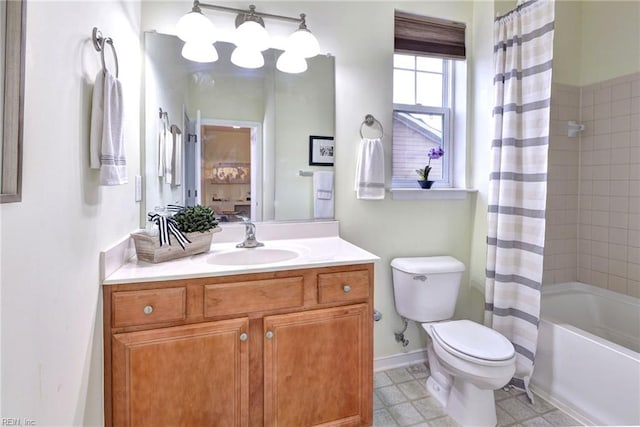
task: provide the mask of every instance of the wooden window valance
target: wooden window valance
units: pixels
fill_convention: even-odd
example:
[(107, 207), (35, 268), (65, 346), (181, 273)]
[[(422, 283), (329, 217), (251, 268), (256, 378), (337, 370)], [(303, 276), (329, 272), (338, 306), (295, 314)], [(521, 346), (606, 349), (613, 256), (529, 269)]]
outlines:
[(461, 23), (395, 11), (394, 52), (422, 55), (426, 55), (458, 59), (466, 59), (465, 36), (466, 25)]

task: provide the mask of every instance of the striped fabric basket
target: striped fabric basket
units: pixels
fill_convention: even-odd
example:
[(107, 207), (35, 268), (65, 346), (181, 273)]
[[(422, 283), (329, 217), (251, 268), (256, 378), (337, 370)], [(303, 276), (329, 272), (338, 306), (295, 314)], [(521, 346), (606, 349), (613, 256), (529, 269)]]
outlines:
[(221, 231), (221, 227), (216, 227), (206, 232), (200, 232), (184, 233), (191, 243), (186, 245), (184, 249), (178, 244), (174, 237), (169, 245), (160, 246), (158, 235), (152, 236), (144, 232), (140, 232), (130, 233), (135, 245), (136, 253), (138, 260), (153, 263), (158, 263), (179, 258), (193, 255), (209, 251), (214, 233)]

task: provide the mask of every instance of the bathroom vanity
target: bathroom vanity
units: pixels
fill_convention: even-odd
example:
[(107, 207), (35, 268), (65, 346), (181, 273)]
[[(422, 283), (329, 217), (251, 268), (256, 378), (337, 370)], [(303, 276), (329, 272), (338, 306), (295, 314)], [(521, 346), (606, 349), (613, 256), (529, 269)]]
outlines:
[(297, 248), (301, 255), (292, 260), (251, 265), (216, 265), (216, 255), (238, 251), (229, 244), (214, 244), (210, 253), (157, 265), (130, 261), (104, 281), (105, 424), (109, 426), (157, 425), (210, 426), (368, 426), (372, 424), (373, 328), (373, 262), (377, 257), (336, 237), (266, 242), (266, 248), (287, 246)]

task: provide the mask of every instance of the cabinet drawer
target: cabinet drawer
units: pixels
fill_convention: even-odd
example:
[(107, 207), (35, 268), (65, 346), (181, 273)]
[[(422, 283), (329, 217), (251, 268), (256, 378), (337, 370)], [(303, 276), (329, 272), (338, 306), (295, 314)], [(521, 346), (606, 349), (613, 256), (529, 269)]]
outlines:
[(368, 298), (370, 294), (369, 277), (368, 271), (364, 270), (318, 274), (318, 303), (326, 303), (364, 299)]
[(179, 288), (173, 288), (150, 290), (114, 292), (112, 296), (112, 327), (120, 327), (142, 325), (180, 320), (186, 319), (186, 290), (183, 286)]
[(304, 302), (304, 280), (302, 276), (277, 279), (272, 279), (209, 285), (204, 286), (204, 317), (224, 316), (231, 314), (247, 313), (259, 311), (266, 311), (285, 308), (302, 307)]

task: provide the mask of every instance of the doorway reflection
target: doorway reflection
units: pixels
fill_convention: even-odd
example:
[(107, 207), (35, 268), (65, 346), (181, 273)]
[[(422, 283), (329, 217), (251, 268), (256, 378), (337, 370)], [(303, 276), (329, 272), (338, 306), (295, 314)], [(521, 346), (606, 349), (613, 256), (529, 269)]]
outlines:
[(239, 221), (241, 217), (252, 218), (251, 183), (251, 149), (252, 131), (251, 127), (216, 125), (202, 125), (201, 130), (202, 137), (201, 166), (201, 191), (203, 204), (209, 206), (222, 221)]

